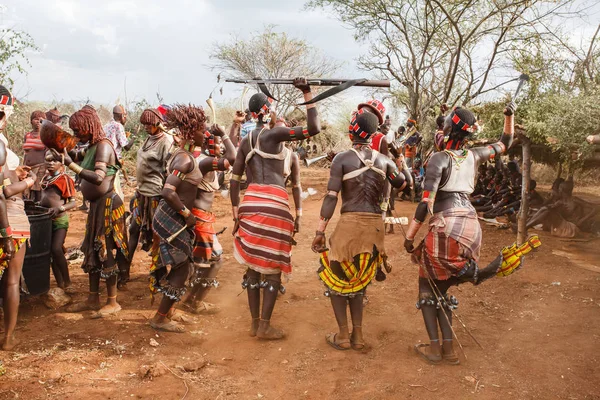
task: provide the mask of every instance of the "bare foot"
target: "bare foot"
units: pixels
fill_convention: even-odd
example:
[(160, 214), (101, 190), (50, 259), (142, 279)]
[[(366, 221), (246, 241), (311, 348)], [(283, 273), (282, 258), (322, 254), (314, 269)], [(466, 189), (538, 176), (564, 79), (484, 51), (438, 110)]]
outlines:
[(102, 307), (97, 313), (93, 314), (91, 318), (94, 319), (103, 318), (108, 316), (117, 314), (122, 309), (120, 305), (117, 303), (113, 304), (108, 304)]
[(20, 342), (14, 335), (9, 336), (11, 337), (6, 337), (3, 346), (2, 345), (2, 350), (6, 351), (10, 351), (14, 349)]
[(259, 339), (266, 340), (277, 340), (281, 339), (285, 337), (285, 335), (283, 331), (272, 326), (271, 326), (269, 321), (260, 321), (258, 329), (256, 335)]
[(181, 333), (185, 332), (185, 328), (181, 325), (173, 321), (164, 318), (161, 322), (157, 321), (153, 318), (149, 323), (152, 328), (156, 330), (164, 331), (166, 332)]
[(256, 319), (252, 319), (251, 327), (249, 333), (251, 337), (255, 337), (257, 334), (258, 329), (259, 325), (259, 320), (257, 317)]
[(74, 313), (86, 311), (96, 311), (100, 309), (100, 306), (99, 302), (100, 301), (91, 303), (87, 301), (83, 302), (75, 303), (65, 308), (65, 311), (69, 313)]

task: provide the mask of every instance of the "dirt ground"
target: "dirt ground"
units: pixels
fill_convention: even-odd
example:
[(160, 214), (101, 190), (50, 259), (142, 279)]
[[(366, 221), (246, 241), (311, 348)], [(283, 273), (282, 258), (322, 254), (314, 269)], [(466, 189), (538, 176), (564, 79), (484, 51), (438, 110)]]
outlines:
[[(448, 399), (600, 399), (600, 356), (597, 350), (600, 337), (600, 241), (561, 241), (541, 232), (543, 248), (526, 259), (524, 268), (508, 278), (496, 278), (478, 287), (467, 285), (450, 290), (460, 301), (458, 315), (483, 346), (482, 350), (458, 323), (454, 323), (464, 350), (460, 366), (428, 366), (412, 352), (413, 344), (428, 340), (420, 315), (414, 307), (417, 296), (417, 270), (403, 249), (401, 232), (387, 237), (386, 246), (394, 269), (386, 281), (371, 284), (363, 325), (368, 347), (363, 351), (335, 351), (324, 342), (325, 335), (337, 328), (333, 313), (316, 274), (318, 258), (310, 249), (328, 173), (327, 169), (304, 169), (302, 186), (315, 188), (319, 192), (305, 201), (302, 230), (293, 254), (294, 274), (276, 307), (272, 321), (286, 330), (288, 337), (280, 342), (262, 342), (248, 336), (250, 316), (240, 284), (244, 269), (232, 258), (230, 202), (219, 195), (214, 209), (218, 217), (217, 228), (230, 227), (221, 238), (225, 251), (225, 261), (219, 277), (222, 285), (206, 299), (222, 308), (218, 314), (209, 316), (185, 315), (190, 319), (183, 334), (156, 333), (147, 324), (153, 312), (147, 287), (148, 255), (138, 250), (132, 269), (134, 282), (118, 297), (124, 311), (112, 319), (92, 320), (89, 313), (71, 314), (47, 309), (39, 298), (28, 298), (22, 305), (17, 329), (21, 344), (15, 352), (0, 352), (7, 373), (0, 377), (0, 399), (351, 399), (427, 399), (441, 397)], [(503, 246), (513, 242), (515, 234), (485, 225), (481, 264), (491, 261)], [(84, 234), (85, 213), (74, 211), (66, 246), (77, 246)], [(87, 291), (87, 278), (76, 265), (70, 266), (78, 292), (74, 300), (83, 300)], [(401, 201), (396, 205), (396, 216), (412, 216), (415, 206)]]

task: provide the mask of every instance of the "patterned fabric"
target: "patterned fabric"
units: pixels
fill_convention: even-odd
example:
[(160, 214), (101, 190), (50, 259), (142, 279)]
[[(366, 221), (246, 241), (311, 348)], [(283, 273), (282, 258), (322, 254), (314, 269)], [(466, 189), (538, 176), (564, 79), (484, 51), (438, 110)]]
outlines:
[(234, 239), (234, 256), (239, 263), (264, 275), (281, 273), (288, 275), (292, 273), (291, 256), (292, 237), (294, 226), (294, 221), (290, 211), (287, 192), (284, 188), (274, 185), (250, 184), (239, 207), (239, 228)]
[(321, 266), (318, 272), (318, 276), (329, 289), (341, 295), (352, 294), (359, 292), (364, 292), (364, 290), (376, 275), (377, 269), (383, 264), (383, 259), (376, 247), (373, 247), (373, 253), (363, 253), (356, 255), (351, 261), (334, 261), (329, 259), (329, 251), (321, 253), (320, 262)]
[(23, 149), (25, 151), (33, 150), (34, 151), (45, 151), (46, 147), (41, 140), (38, 132), (37, 136), (34, 132), (29, 132), (25, 134)]
[(101, 198), (90, 202), (85, 236), (81, 249), (85, 256), (82, 266), (85, 273), (95, 273), (100, 272), (103, 280), (120, 273), (114, 256), (120, 251), (124, 257), (128, 259), (127, 234), (125, 223), (125, 208), (121, 198), (112, 190)]
[(222, 248), (219, 242), (214, 227), (216, 220), (215, 214), (196, 208), (192, 208), (192, 213), (198, 218), (194, 230), (195, 236), (193, 254), (193, 259), (195, 263), (208, 264), (218, 262), (223, 252)]
[(134, 196), (130, 202), (130, 210), (133, 219), (140, 228), (142, 249), (146, 251), (151, 248), (153, 241), (153, 236), (152, 223), (155, 212), (161, 199), (161, 196), (149, 197), (144, 196), (138, 191), (136, 191)]
[(185, 227), (185, 220), (178, 212), (174, 210), (162, 199), (159, 203), (153, 218), (153, 230), (159, 243), (158, 256), (154, 256), (150, 272), (150, 289), (153, 296), (156, 292), (160, 292), (172, 299), (178, 301), (185, 292), (185, 288), (174, 287), (169, 281), (168, 270), (181, 267), (186, 261), (192, 261), (192, 253), (193, 231), (189, 228), (184, 230), (180, 233), (169, 243), (167, 239)]
[(8, 220), (13, 233), (13, 238), (22, 238), (29, 239), (31, 235), (30, 225), (28, 217), (25, 211), (25, 207), (24, 200), (19, 197), (13, 197), (6, 200), (6, 207)]
[(107, 139), (111, 141), (112, 143), (118, 158), (120, 159), (121, 155), (121, 150), (128, 142), (123, 125), (115, 120), (113, 120), (107, 124), (103, 128)]
[(506, 276), (510, 275), (521, 268), (522, 261), (522, 257), (541, 246), (542, 243), (537, 235), (533, 235), (526, 242), (519, 246), (515, 243), (511, 246), (505, 247), (501, 252), (503, 259), (501, 266), (496, 276)]
[(52, 219), (52, 230), (55, 231), (62, 229), (64, 229), (68, 230), (69, 226), (69, 215), (68, 213), (64, 213), (63, 215)]
[(242, 126), (240, 132), (240, 137), (243, 138), (256, 129), (256, 122), (250, 121), (246, 121)]
[[(0, 280), (2, 277), (4, 272), (8, 267), (8, 263), (10, 262), (5, 259), (5, 257), (4, 252), (2, 248), (0, 248)], [(19, 238), (21, 239), (12, 239), (14, 244), (15, 249), (15, 253), (24, 245), (27, 239), (23, 238)]]
[(467, 264), (469, 260), (479, 261), (482, 236), (481, 228), (474, 209), (466, 208), (453, 208), (434, 214), (429, 220), (429, 231), (420, 246), (413, 254), (413, 260), (420, 264), (419, 275), (424, 278), (432, 278), (438, 280), (447, 280), (452, 276), (456, 276)]

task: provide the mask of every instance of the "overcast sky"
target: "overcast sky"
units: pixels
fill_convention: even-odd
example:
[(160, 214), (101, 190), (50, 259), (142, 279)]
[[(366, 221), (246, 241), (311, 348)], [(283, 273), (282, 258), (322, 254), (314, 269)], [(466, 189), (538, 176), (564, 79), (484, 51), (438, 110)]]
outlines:
[[(119, 98), (124, 102), (124, 84), (126, 79), (128, 101), (145, 98), (155, 105), (158, 90), (166, 102), (194, 102), (202, 105), (215, 84), (217, 72), (210, 69), (209, 52), (213, 43), (226, 41), (232, 33), (247, 37), (271, 24), (278, 24), (277, 31), (283, 30), (293, 37), (304, 39), (336, 60), (346, 61), (342, 75), (353, 77), (368, 75), (357, 70), (352, 63), (361, 46), (355, 43), (352, 32), (324, 12), (303, 11), (305, 0), (292, 0), (267, 2), (188, 0), (51, 0), (0, 0), (6, 6), (0, 15), (0, 25), (26, 31), (32, 35), (42, 53), (30, 55), (31, 67), (28, 75), (18, 78), (15, 87), (15, 94), (22, 97), (26, 95), (28, 100), (59, 101), (83, 100), (89, 97), (95, 103), (113, 103)], [(229, 84), (224, 87), (224, 96), (216, 95), (216, 101), (237, 97), (237, 85)]]
[[(344, 63), (340, 76), (372, 78), (368, 73), (357, 69), (353, 62), (365, 49), (364, 44), (355, 43), (353, 33), (325, 11), (303, 11), (306, 0), (259, 1), (219, 0), (0, 0), (0, 27), (9, 27), (30, 33), (41, 50), (39, 54), (30, 54), (31, 66), (28, 75), (16, 79), (15, 96), (31, 100), (56, 101), (90, 100), (96, 103), (111, 104), (125, 100), (124, 84), (126, 79), (128, 101), (147, 99), (152, 105), (157, 103), (156, 94), (159, 90), (166, 103), (187, 102), (202, 104), (215, 86), (217, 71), (211, 71), (209, 53), (213, 43), (227, 41), (232, 34), (248, 37), (263, 30), (266, 25), (275, 24), (277, 31), (284, 31), (293, 37), (304, 39), (333, 58)], [(579, 19), (566, 28), (573, 33), (572, 40), (591, 36), (599, 20), (600, 1), (596, 1), (583, 24)], [(215, 94), (216, 102), (239, 97), (239, 86), (229, 84), (224, 87), (224, 95)], [(355, 101), (365, 96), (357, 87), (344, 93), (346, 100)], [(576, 0), (590, 4), (594, 0)]]

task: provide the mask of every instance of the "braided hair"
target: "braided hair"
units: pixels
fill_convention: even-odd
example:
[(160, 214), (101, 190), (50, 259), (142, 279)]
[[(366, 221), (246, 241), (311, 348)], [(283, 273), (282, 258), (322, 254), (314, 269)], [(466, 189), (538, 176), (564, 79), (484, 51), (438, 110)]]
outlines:
[(105, 134), (102, 128), (102, 125), (97, 113), (92, 107), (83, 107), (82, 109), (76, 112), (70, 117), (69, 126), (72, 130), (84, 135), (91, 135), (91, 145), (95, 144), (105, 138)]
[(152, 109), (145, 109), (142, 113), (140, 117), (140, 123), (144, 125), (149, 125), (156, 126), (160, 124), (163, 120), (161, 115), (158, 110)]
[(179, 136), (186, 141), (192, 140), (196, 132), (200, 130), (205, 130), (206, 122), (206, 116), (202, 107), (191, 105), (176, 104), (165, 115), (167, 129), (179, 129)]

